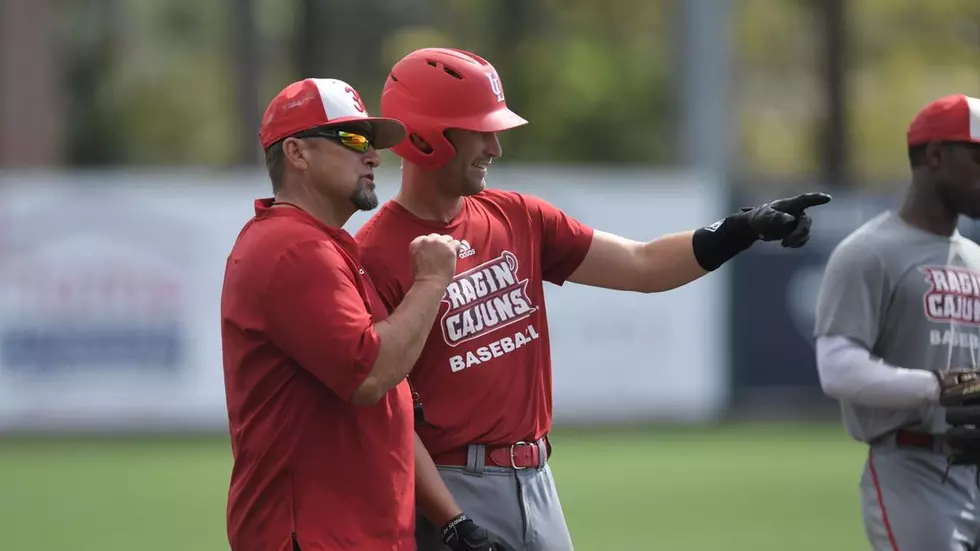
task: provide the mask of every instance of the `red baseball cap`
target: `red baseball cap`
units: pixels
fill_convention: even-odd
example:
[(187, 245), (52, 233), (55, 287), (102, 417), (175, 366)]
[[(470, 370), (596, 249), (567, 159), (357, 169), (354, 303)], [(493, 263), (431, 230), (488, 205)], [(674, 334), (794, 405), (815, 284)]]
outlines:
[(377, 149), (386, 149), (401, 142), (407, 134), (404, 125), (399, 120), (383, 117), (370, 117), (358, 93), (351, 85), (336, 79), (307, 78), (290, 84), (276, 95), (267, 107), (260, 125), (259, 136), (264, 149), (289, 136), (312, 128), (335, 126), (353, 123), (366, 123), (370, 128), (373, 146)]
[(907, 135), (908, 146), (920, 145), (933, 141), (958, 142), (973, 142), (980, 143), (980, 99), (959, 94), (943, 97), (932, 102), (919, 112), (910, 124)]

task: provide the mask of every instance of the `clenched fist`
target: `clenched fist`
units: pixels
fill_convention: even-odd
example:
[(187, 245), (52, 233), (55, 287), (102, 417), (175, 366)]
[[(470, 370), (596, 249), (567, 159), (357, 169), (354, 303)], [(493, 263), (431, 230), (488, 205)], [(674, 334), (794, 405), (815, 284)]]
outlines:
[(413, 267), (413, 274), (415, 282), (426, 281), (431, 281), (443, 287), (447, 286), (451, 281), (455, 273), (456, 261), (460, 242), (449, 236), (432, 233), (415, 238), (409, 245)]

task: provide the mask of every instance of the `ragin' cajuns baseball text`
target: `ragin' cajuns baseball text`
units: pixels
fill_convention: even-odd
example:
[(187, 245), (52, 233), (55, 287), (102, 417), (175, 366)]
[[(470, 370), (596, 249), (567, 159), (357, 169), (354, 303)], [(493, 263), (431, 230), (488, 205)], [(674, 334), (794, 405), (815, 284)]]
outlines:
[(975, 325), (980, 325), (980, 276), (974, 272), (961, 268), (949, 266), (924, 266), (919, 269), (925, 274), (930, 287), (924, 297), (925, 314), (930, 320), (940, 322), (951, 322)]
[[(443, 300), (448, 306), (441, 319), (443, 337), (447, 345), (454, 347), (529, 318), (537, 309), (531, 302), (526, 293), (527, 279), (519, 279), (517, 258), (513, 253), (505, 251), (499, 257), (457, 275), (447, 287)], [(538, 332), (531, 324), (514, 334), (479, 348), (450, 358), (451, 370), (457, 371), (515, 350), (538, 337)]]

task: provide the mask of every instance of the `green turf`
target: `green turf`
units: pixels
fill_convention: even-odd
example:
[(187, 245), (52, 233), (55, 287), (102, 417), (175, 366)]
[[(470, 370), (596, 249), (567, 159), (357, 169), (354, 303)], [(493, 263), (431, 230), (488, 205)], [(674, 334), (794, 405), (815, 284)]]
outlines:
[[(856, 489), (865, 453), (861, 447), (847, 440), (837, 425), (749, 426), (601, 431), (556, 431), (553, 467), (577, 550), (806, 551), (844, 551), (868, 549), (862, 534)], [(197, 551), (226, 550), (224, 508), (230, 462), (225, 440), (171, 440), (83, 441), (0, 440), (0, 550), (63, 551)]]

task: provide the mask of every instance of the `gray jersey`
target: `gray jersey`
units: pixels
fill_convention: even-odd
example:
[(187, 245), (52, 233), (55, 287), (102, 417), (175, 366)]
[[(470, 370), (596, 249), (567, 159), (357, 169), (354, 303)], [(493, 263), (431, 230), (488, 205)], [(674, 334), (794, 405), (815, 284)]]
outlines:
[[(895, 212), (886, 212), (865, 223), (837, 246), (829, 258), (820, 290), (816, 310), (815, 336), (838, 335), (852, 339), (889, 364), (905, 368), (937, 371), (977, 368), (980, 361), (980, 246), (956, 232), (952, 237), (934, 235), (909, 226)], [(844, 425), (854, 438), (867, 442), (900, 427), (940, 434), (946, 429), (942, 411), (938, 406), (901, 410), (868, 407), (841, 402)]]

